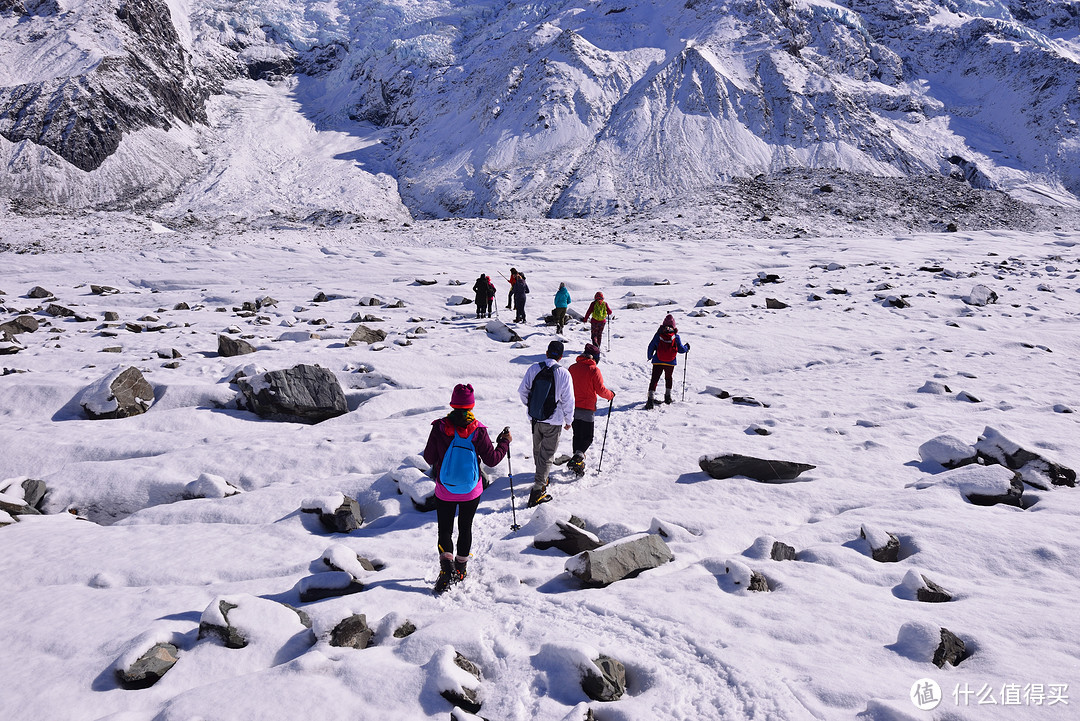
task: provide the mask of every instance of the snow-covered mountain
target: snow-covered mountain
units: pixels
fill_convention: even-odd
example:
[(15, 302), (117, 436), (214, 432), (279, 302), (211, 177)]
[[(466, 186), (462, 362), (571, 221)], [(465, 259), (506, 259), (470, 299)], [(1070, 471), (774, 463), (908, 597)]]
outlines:
[(558, 217), (617, 212), (702, 193), (728, 181), (792, 167), (834, 168), (876, 176), (953, 175), (979, 188), (997, 188), (1023, 200), (1076, 205), (1080, 190), (1080, 1), (747, 0), (627, 3), (622, 0), (544, 0), (529, 3), (281, 0), (0, 0), (0, 190), (17, 201), (79, 207), (152, 207), (167, 216), (281, 214), (302, 218), (327, 213), (390, 219), (457, 216)]

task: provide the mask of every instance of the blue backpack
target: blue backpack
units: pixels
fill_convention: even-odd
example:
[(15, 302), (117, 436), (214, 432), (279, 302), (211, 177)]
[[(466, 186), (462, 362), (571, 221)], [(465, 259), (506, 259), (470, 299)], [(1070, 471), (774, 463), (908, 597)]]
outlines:
[(439, 471), (439, 481), (450, 493), (459, 494), (467, 494), (474, 490), (479, 480), (478, 456), (472, 441), (476, 431), (463, 438), (455, 431), (450, 445), (443, 457)]

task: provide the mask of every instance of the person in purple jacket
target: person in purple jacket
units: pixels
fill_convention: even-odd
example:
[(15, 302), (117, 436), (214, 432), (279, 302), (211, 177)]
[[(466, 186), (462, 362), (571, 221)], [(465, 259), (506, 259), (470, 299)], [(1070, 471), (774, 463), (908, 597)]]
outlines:
[[(472, 541), (472, 524), (484, 487), (479, 462), (495, 467), (507, 455), (512, 438), (508, 429), (503, 429), (492, 446), (487, 429), (471, 412), (476, 402), (472, 385), (458, 384), (453, 390), (450, 405), (453, 410), (446, 416), (434, 421), (422, 456), (432, 467), (431, 473), (436, 483), (435, 497), (438, 522), (438, 550), (440, 554), (440, 573), (434, 589), (435, 594), (442, 594), (450, 585), (465, 579)], [(455, 555), (453, 532), (455, 514), (458, 520), (458, 536)]]

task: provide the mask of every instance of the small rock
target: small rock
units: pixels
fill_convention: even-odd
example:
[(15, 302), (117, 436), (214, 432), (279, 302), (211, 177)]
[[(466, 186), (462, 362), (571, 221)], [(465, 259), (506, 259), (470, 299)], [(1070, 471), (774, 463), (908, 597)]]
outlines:
[(770, 298), (766, 298), (766, 307), (769, 309), (773, 309), (775, 310), (788, 308), (788, 305), (776, 299)]
[(301, 602), (307, 603), (324, 599), (349, 595), (361, 592), (364, 588), (362, 584), (354, 579), (350, 573), (330, 571), (330, 572), (319, 573), (303, 578), (300, 582), (299, 593)]
[(330, 645), (337, 647), (347, 647), (359, 649), (364, 649), (368, 647), (374, 634), (373, 630), (369, 628), (364, 614), (355, 614), (344, 619), (336, 625), (331, 634)]
[(384, 341), (388, 335), (385, 331), (378, 329), (373, 329), (361, 324), (354, 331), (346, 343), (347, 346), (365, 345)]
[(607, 585), (616, 581), (635, 576), (642, 571), (657, 567), (673, 559), (673, 555), (667, 545), (659, 536), (651, 534), (643, 534), (614, 542), (590, 551), (586, 551), (568, 560), (565, 567), (574, 576), (584, 583), (590, 585)]
[(111, 295), (121, 292), (117, 289), (109, 286), (105, 286), (90, 284), (91, 294), (100, 295)]
[(128, 689), (141, 689), (150, 687), (163, 677), (177, 662), (179, 654), (177, 647), (170, 643), (158, 643), (141, 656), (133, 665), (126, 669), (117, 669), (117, 676), (122, 686)]
[(779, 541), (775, 541), (770, 551), (770, 556), (774, 561), (797, 560), (796, 551), (793, 547)]
[(106, 311), (104, 314), (105, 321), (110, 322), (114, 322), (119, 321), (120, 317), (118, 313), (114, 311)]
[(702, 456), (699, 460), (700, 468), (714, 479), (724, 479), (736, 476), (743, 476), (763, 482), (795, 479), (803, 472), (817, 468), (813, 465), (787, 461), (762, 459), (736, 454), (725, 454), (714, 456)]
[(595, 668), (583, 668), (583, 675), (581, 683), (583, 691), (592, 700), (603, 702), (613, 702), (622, 697), (626, 691), (626, 673), (624, 664), (617, 660), (602, 654), (598, 659), (593, 661)]
[(533, 546), (539, 550), (545, 550), (555, 548), (569, 555), (576, 555), (583, 552), (593, 550), (603, 545), (595, 535), (573, 524), (562, 521), (557, 521), (554, 525), (534, 538)]
[(990, 304), (997, 303), (999, 298), (996, 292), (984, 285), (978, 283), (968, 295), (962, 297), (961, 300), (966, 304), (978, 307), (982, 307)]
[(232, 357), (254, 353), (257, 349), (245, 340), (233, 338), (227, 335), (218, 334), (218, 352), (221, 357)]
[(946, 662), (953, 666), (957, 666), (968, 657), (963, 640), (958, 637), (947, 629), (940, 628), (941, 642), (934, 654), (932, 661), (938, 668), (943, 668)]
[(27, 294), (27, 298), (40, 299), (46, 299), (54, 297), (53, 293), (39, 286), (34, 286)]
[(404, 638), (409, 636), (417, 630), (416, 626), (410, 621), (407, 620), (397, 628), (396, 628), (392, 634), (394, 638)]
[(870, 546), (872, 559), (882, 563), (893, 563), (899, 561), (900, 541), (894, 534), (886, 532), (864, 525), (860, 530), (860, 537), (866, 540)]
[(174, 311), (190, 310), (189, 304), (185, 302), (180, 302), (175, 304), (173, 308)]
[(125, 369), (117, 369), (86, 388), (80, 396), (80, 404), (90, 419), (121, 419), (144, 413), (151, 406), (155, 399), (153, 388), (145, 379), (140, 371), (132, 366)]
[(49, 304), (45, 309), (48, 314), (54, 317), (75, 317), (76, 313), (69, 308), (56, 304)]

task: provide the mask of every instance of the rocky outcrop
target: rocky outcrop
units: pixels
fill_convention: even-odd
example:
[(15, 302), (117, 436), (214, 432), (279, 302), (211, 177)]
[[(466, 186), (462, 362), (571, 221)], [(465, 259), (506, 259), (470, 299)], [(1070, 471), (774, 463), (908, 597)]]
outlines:
[(261, 416), (276, 420), (314, 424), (348, 413), (348, 405), (340, 384), (333, 372), (316, 365), (300, 364), (289, 369), (273, 371), (237, 379), (247, 409)]
[(145, 413), (155, 400), (154, 390), (136, 367), (129, 367), (125, 369), (118, 369), (86, 388), (80, 396), (80, 404), (90, 419), (121, 419)]
[(661, 566), (675, 558), (666, 543), (657, 535), (643, 534), (614, 542), (590, 551), (586, 551), (568, 560), (565, 568), (576, 578), (586, 585), (595, 586), (608, 585), (617, 581), (635, 576), (643, 571)]
[(763, 482), (772, 482), (792, 480), (804, 472), (817, 467), (813, 465), (789, 461), (761, 459), (737, 454), (723, 454), (712, 456), (704, 455), (699, 460), (700, 468), (715, 479), (723, 479), (739, 476), (743, 476)]

